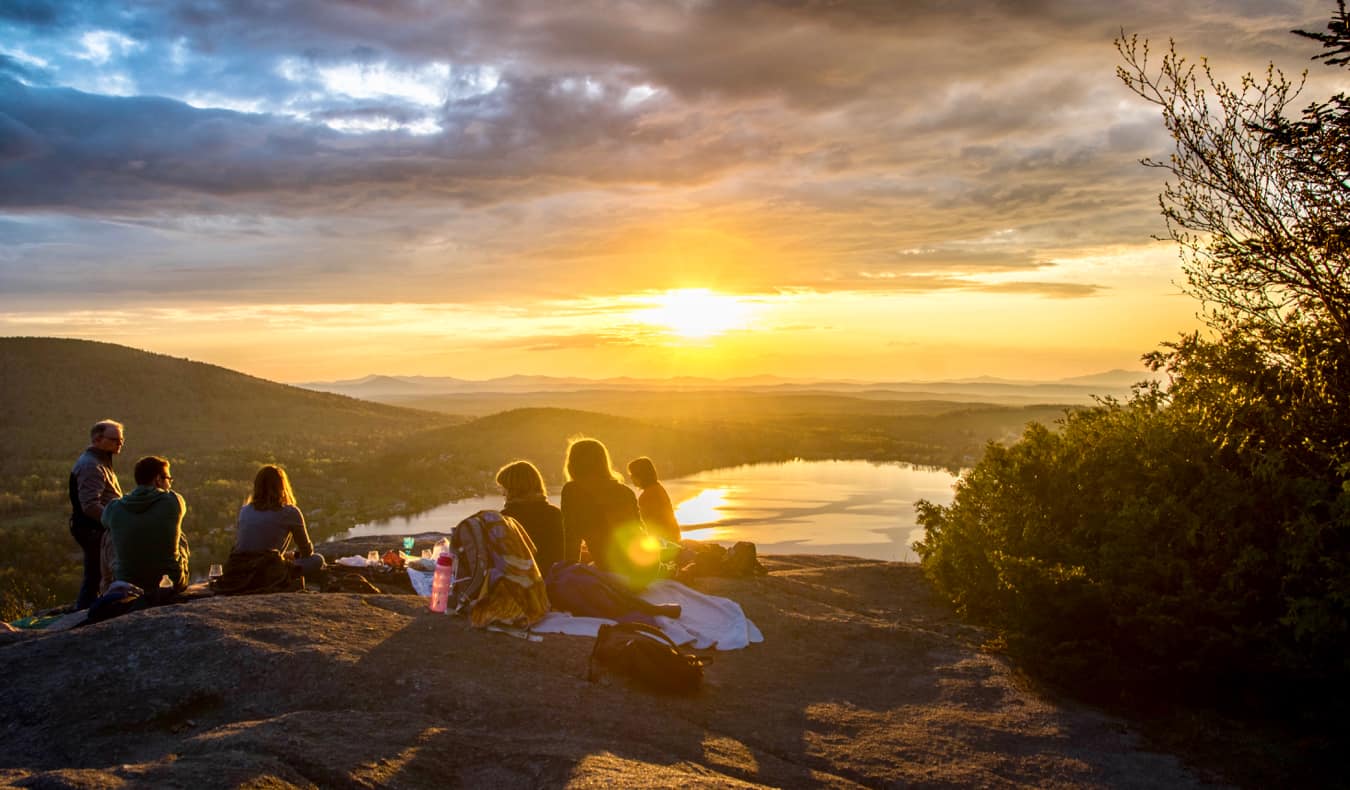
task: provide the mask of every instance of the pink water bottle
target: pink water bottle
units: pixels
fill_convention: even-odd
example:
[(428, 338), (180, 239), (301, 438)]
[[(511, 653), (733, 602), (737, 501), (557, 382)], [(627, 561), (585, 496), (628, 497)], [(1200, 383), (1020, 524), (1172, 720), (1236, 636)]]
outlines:
[(430, 610), (434, 612), (445, 613), (447, 609), (448, 600), (452, 585), (454, 573), (453, 562), (453, 554), (441, 554), (437, 559), (433, 578), (430, 602)]

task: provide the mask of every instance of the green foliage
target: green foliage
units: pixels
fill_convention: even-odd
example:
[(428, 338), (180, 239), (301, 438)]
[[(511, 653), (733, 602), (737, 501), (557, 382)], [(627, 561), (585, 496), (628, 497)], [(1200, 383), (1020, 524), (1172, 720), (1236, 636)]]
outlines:
[[(1284, 119), (1297, 89), (1272, 67), (1262, 81), (1247, 76), (1235, 91), (1169, 51), (1156, 75), (1149, 72), (1147, 43), (1120, 40), (1125, 85), (1160, 107), (1177, 150), (1162, 166), (1178, 179), (1166, 187), (1160, 202), (1183, 259), (1191, 291), (1210, 305), (1210, 335), (1188, 334), (1144, 359), (1171, 378), (1168, 388), (1142, 388), (1126, 403), (1110, 402), (1067, 416), (1059, 433), (1033, 426), (1011, 447), (993, 446), (961, 483), (951, 507), (919, 506), (925, 537), (915, 548), (932, 580), (968, 614), (997, 627), (1043, 671), (1083, 690), (1237, 703), (1257, 701), (1325, 712), (1350, 689), (1350, 273), (1349, 240), (1350, 99), (1314, 104), (1295, 121)], [(1350, 20), (1342, 3), (1327, 35), (1312, 35), (1330, 50), (1328, 63), (1350, 64)]]
[[(1249, 388), (1224, 391), (1224, 397), (1202, 398), (1174, 386), (1171, 403), (1157, 390), (1145, 390), (1126, 403), (1107, 403), (1066, 416), (1059, 433), (1034, 425), (1009, 448), (991, 444), (981, 462), (962, 479), (951, 507), (922, 503), (918, 516), (926, 537), (914, 546), (931, 578), (967, 615), (1000, 628), (1047, 673), (1081, 690), (1098, 694), (1126, 690), (1198, 696), (1214, 701), (1237, 688), (1283, 693), (1294, 687), (1311, 691), (1342, 681), (1350, 667), (1346, 551), (1350, 530), (1350, 498), (1341, 475), (1308, 475), (1302, 458), (1278, 458), (1257, 446), (1277, 442), (1276, 430), (1298, 422), (1253, 426), (1254, 419), (1277, 414), (1271, 402)], [(1246, 435), (1215, 436), (1216, 421)]]

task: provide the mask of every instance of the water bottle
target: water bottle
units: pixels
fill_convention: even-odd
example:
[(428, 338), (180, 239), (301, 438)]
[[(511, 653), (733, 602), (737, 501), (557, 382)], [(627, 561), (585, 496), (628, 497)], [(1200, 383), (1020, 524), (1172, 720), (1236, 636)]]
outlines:
[(440, 555), (437, 559), (432, 585), (430, 608), (432, 612), (446, 613), (454, 575), (453, 556), (449, 553)]

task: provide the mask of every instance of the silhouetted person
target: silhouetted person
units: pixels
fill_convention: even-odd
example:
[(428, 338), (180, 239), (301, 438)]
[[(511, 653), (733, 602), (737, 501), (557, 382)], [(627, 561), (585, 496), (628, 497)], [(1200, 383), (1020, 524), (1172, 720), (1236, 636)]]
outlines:
[[(102, 420), (90, 428), (90, 444), (75, 463), (69, 477), (69, 493), (72, 509), (70, 532), (83, 551), (83, 577), (76, 603), (76, 610), (87, 609), (113, 579), (103, 572), (106, 531), (101, 521), (105, 507), (123, 494), (117, 476), (112, 467), (113, 457), (121, 451), (124, 443), (124, 429), (121, 423), (111, 420)], [(111, 544), (107, 543), (107, 553), (111, 553)]]
[(577, 439), (569, 445), (565, 465), (567, 482), (562, 489), (561, 506), (564, 531), (564, 561), (578, 562), (582, 541), (587, 545), (591, 560), (601, 569), (617, 573), (639, 586), (654, 577), (660, 549), (647, 536), (643, 528), (635, 496), (614, 471), (606, 447), (596, 439)]
[(562, 515), (560, 509), (547, 501), (546, 487), (539, 471), (531, 462), (521, 460), (505, 465), (497, 472), (496, 481), (504, 490), (505, 502), (501, 512), (519, 521), (535, 547), (535, 560), (541, 574), (546, 574), (553, 564), (563, 559), (563, 536)]
[(236, 524), (236, 542), (232, 553), (256, 553), (274, 550), (285, 555), (293, 541), (296, 553), (293, 562), (307, 580), (317, 580), (326, 565), (323, 555), (316, 553), (284, 469), (274, 465), (265, 465), (256, 473), (251, 496), (246, 504), (241, 507)]
[(157, 602), (163, 602), (158, 586), (162, 576), (168, 576), (176, 594), (187, 587), (189, 551), (181, 526), (187, 507), (182, 496), (171, 490), (172, 480), (169, 462), (162, 457), (148, 456), (137, 460), (133, 472), (137, 488), (108, 504), (103, 512), (102, 523), (109, 530), (115, 549), (115, 574), (117, 580), (137, 585)]
[(651, 459), (644, 456), (636, 459), (629, 463), (628, 470), (633, 481), (642, 491), (637, 500), (641, 518), (648, 533), (676, 544), (681, 540), (681, 532), (670, 497), (658, 478), (657, 472)]

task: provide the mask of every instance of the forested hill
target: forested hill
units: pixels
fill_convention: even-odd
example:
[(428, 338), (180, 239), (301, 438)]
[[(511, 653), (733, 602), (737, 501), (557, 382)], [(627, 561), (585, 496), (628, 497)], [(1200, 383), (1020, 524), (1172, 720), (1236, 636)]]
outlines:
[[(105, 343), (51, 338), (1, 338), (0, 347), (0, 425), (4, 425), (6, 452), (0, 456), (0, 612), (5, 618), (70, 599), (79, 583), (79, 561), (65, 527), (69, 511), (67, 479), (72, 462), (89, 442), (88, 427), (107, 417), (125, 423), (127, 442), (116, 466), (125, 488), (130, 486), (133, 460), (150, 453), (165, 456), (173, 463), (174, 485), (189, 501), (185, 530), (192, 541), (194, 572), (223, 559), (232, 543), (233, 520), (260, 463), (281, 463), (288, 469), (315, 533), (321, 536), (344, 529), (399, 496), (368, 462), (414, 434), (457, 423), (453, 416), (384, 405), (279, 384), (215, 366)], [(425, 492), (429, 502), (444, 500), (433, 492)]]
[(988, 440), (1016, 437), (1027, 422), (1054, 420), (1063, 410), (1053, 406), (1014, 408), (975, 404), (907, 404), (898, 409), (886, 401), (833, 398), (807, 408), (799, 396), (756, 396), (753, 406), (715, 395), (699, 408), (670, 408), (655, 400), (641, 418), (557, 408), (514, 409), (472, 420), (295, 388), (209, 365), (104, 343), (46, 338), (0, 338), (0, 423), (5, 426), (6, 452), (0, 456), (0, 614), (8, 619), (72, 598), (79, 583), (79, 558), (67, 533), (69, 470), (87, 443), (89, 425), (108, 417), (125, 423), (127, 442), (115, 465), (126, 487), (136, 457), (159, 454), (173, 463), (174, 486), (189, 502), (184, 528), (192, 541), (194, 573), (226, 557), (233, 542), (233, 523), (259, 465), (276, 462), (287, 469), (313, 535), (321, 540), (369, 520), (419, 511), (450, 500), (497, 490), (492, 478), (498, 466), (522, 456), (536, 462), (556, 491), (569, 438), (590, 435), (607, 442), (618, 468), (637, 455), (651, 455), (668, 476), (757, 461), (842, 458), (913, 462), (955, 468), (973, 461)]
[(87, 428), (99, 419), (114, 418), (127, 424), (129, 455), (151, 452), (178, 452), (223, 445), (270, 450), (312, 443), (331, 446), (341, 436), (352, 442), (396, 435), (453, 422), (445, 416), (292, 387), (211, 365), (101, 342), (51, 338), (0, 338), (0, 418), (6, 426), (6, 444), (10, 451), (42, 458), (77, 454), (87, 442)]
[(791, 458), (802, 453), (802, 446), (787, 428), (771, 424), (729, 424), (718, 420), (648, 421), (592, 412), (557, 408), (522, 408), (488, 416), (459, 425), (427, 431), (408, 437), (372, 462), (403, 484), (417, 489), (434, 485), (446, 465), (463, 468), (457, 479), (468, 486), (463, 495), (496, 489), (491, 476), (501, 464), (517, 457), (536, 463), (554, 491), (563, 481), (562, 470), (568, 440), (581, 436), (599, 437), (608, 447), (616, 470), (623, 471), (628, 460), (644, 454), (658, 459), (664, 475), (672, 477), (717, 467)]

